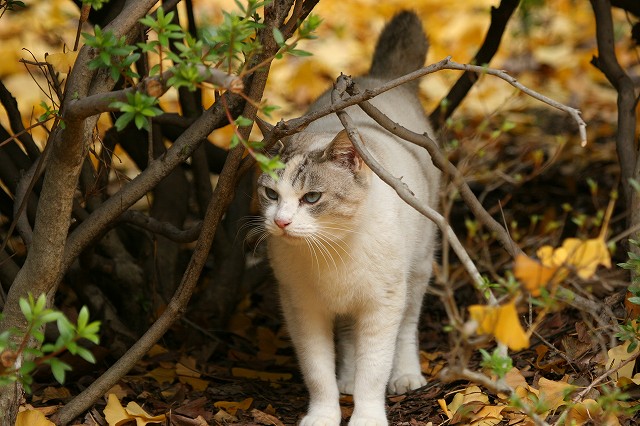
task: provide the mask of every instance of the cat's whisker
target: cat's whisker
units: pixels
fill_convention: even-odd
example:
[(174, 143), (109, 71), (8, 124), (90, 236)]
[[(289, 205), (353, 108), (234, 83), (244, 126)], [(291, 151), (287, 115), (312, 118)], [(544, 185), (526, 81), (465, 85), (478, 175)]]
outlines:
[(323, 240), (319, 238), (317, 234), (313, 234), (310, 238), (314, 243), (318, 249), (325, 260), (325, 264), (329, 265), (329, 258), (338, 274), (338, 266), (335, 260), (328, 249), (323, 243)]
[(359, 235), (364, 235), (362, 232), (355, 230), (335, 225), (334, 223), (324, 224), (324, 223), (320, 226), (324, 229), (336, 230)]
[(318, 269), (320, 269), (320, 265), (318, 257), (315, 249), (312, 244), (312, 243), (308, 238), (304, 238), (304, 240), (309, 250), (311, 257), (312, 262), (311, 267), (313, 270), (313, 261), (315, 260), (318, 266)]
[(348, 249), (349, 248), (348, 244), (344, 241), (338, 238), (334, 235), (325, 231), (317, 231), (317, 234), (322, 237), (323, 241), (325, 241), (336, 253), (340, 258), (343, 264), (343, 265), (347, 266), (344, 260), (340, 254), (337, 249), (339, 249), (347, 255), (354, 263), (355, 260)]

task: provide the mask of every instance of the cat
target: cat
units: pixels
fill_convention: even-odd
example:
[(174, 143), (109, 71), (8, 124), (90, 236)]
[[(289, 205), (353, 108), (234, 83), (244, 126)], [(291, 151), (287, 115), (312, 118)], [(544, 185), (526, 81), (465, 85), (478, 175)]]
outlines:
[[(301, 426), (337, 426), (341, 423), (340, 392), (354, 395), (354, 409), (349, 426), (379, 426), (388, 424), (385, 409), (385, 390), (397, 395), (426, 385), (420, 369), (417, 329), (423, 297), (430, 278), (436, 236), (435, 225), (410, 207), (369, 169), (357, 153), (336, 116), (330, 115), (313, 122), (302, 132), (287, 139), (278, 154), (286, 166), (277, 172), (277, 179), (263, 173), (258, 180), (258, 193), (270, 262), (279, 286), (282, 309), (310, 398), (308, 411), (300, 422)], [(390, 172), (403, 180), (423, 203), (436, 207), (440, 175), (425, 150), (398, 138), (380, 127), (356, 106), (346, 109), (356, 122), (367, 149)], [(385, 26), (377, 43), (369, 74), (355, 80), (362, 89), (371, 88), (424, 66), (428, 45), (420, 20), (413, 12), (402, 11)], [(413, 82), (376, 96), (371, 102), (396, 122), (414, 131), (435, 138), (418, 98), (418, 82)], [(309, 109), (313, 111), (330, 104), (330, 93), (325, 93)]]

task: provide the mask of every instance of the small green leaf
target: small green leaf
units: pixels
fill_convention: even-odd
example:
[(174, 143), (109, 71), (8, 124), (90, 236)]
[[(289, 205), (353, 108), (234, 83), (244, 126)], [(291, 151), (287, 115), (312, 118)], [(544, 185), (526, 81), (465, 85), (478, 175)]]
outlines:
[(48, 362), (51, 368), (52, 373), (54, 377), (60, 384), (64, 384), (66, 371), (70, 371), (71, 367), (67, 364), (57, 358), (51, 358)]
[(278, 45), (279, 46), (281, 47), (284, 46), (285, 42), (284, 36), (283, 35), (279, 29), (275, 27), (273, 27), (272, 30), (274, 38), (274, 39)]
[(95, 364), (96, 360), (92, 352), (87, 349), (83, 347), (79, 346), (77, 349), (77, 355), (79, 356), (88, 362)]
[(235, 120), (235, 124), (239, 127), (247, 127), (252, 125), (253, 124), (253, 120), (247, 118), (241, 115)]

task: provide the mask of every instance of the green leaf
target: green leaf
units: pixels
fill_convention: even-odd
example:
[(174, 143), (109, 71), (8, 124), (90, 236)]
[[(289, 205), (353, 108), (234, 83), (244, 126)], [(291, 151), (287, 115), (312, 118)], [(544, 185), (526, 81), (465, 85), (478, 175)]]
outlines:
[(275, 27), (272, 28), (272, 34), (273, 32), (274, 39), (278, 45), (278, 46), (283, 47), (285, 44), (285, 40), (283, 35), (279, 29)]
[(232, 136), (230, 143), (230, 149), (232, 149), (239, 145), (240, 141), (240, 139), (237, 134), (234, 133)]
[(87, 307), (83, 305), (78, 314), (77, 322), (77, 330), (82, 330), (87, 326), (89, 318), (89, 311)]
[(57, 358), (51, 358), (48, 362), (51, 368), (52, 373), (54, 377), (60, 384), (64, 384), (66, 371), (70, 371), (72, 368), (67, 364)]
[(247, 118), (241, 115), (235, 120), (235, 124), (239, 127), (247, 127), (252, 125), (253, 124), (253, 120)]
[(28, 322), (30, 322), (33, 320), (33, 316), (31, 306), (28, 301), (28, 300), (24, 298), (20, 298), (19, 301), (19, 305), (22, 312), (22, 313)]
[(95, 364), (96, 360), (92, 352), (85, 348), (81, 346), (78, 346), (77, 351), (77, 355), (79, 356), (88, 362)]

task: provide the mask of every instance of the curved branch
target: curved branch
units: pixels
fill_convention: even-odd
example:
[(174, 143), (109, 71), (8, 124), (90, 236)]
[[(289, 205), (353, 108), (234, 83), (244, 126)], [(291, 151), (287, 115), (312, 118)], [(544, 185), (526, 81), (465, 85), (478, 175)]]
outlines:
[[(477, 65), (484, 65), (489, 63), (499, 48), (506, 26), (515, 10), (519, 4), (521, 0), (502, 0), (497, 8), (493, 6), (491, 8), (491, 22), (482, 45), (471, 62)], [(478, 78), (478, 73), (466, 72), (459, 78), (449, 92), (439, 103), (435, 110), (430, 114), (429, 118), (436, 131), (460, 104)]]
[(200, 233), (202, 228), (202, 221), (198, 222), (193, 226), (187, 229), (182, 230), (167, 222), (161, 222), (154, 218), (133, 210), (128, 210), (121, 215), (118, 219), (119, 222), (125, 222), (149, 231), (155, 234), (161, 235), (174, 242), (187, 243), (195, 241)]
[[(518, 246), (511, 238), (509, 234), (502, 225), (495, 220), (485, 209), (467, 184), (461, 172), (443, 155), (435, 141), (425, 134), (417, 134), (394, 122), (369, 102), (364, 101), (357, 105), (367, 114), (385, 129), (394, 134), (406, 140), (426, 149), (429, 153), (435, 166), (451, 178), (452, 182), (460, 192), (463, 199), (467, 204), (474, 215), (484, 224), (489, 228), (489, 231), (495, 234), (502, 245), (510, 254), (514, 259), (521, 251)], [(354, 82), (347, 90), (357, 94), (357, 87)]]

